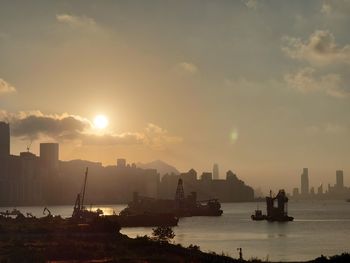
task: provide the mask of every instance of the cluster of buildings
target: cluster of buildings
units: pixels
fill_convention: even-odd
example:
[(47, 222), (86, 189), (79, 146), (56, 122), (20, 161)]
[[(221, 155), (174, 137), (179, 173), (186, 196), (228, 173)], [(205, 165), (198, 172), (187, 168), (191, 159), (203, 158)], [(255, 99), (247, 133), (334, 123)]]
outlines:
[(55, 189), (52, 187), (57, 179), (59, 172), (58, 144), (54, 143), (44, 143), (40, 144), (40, 155), (38, 156), (28, 151), (24, 152), (21, 152), (19, 156), (11, 155), (10, 152), (10, 129), (8, 123), (0, 122), (0, 204), (30, 204), (38, 202), (50, 193), (54, 193)]
[(298, 187), (293, 189), (292, 197), (295, 199), (348, 199), (350, 196), (350, 188), (345, 186), (344, 185), (344, 175), (343, 170), (337, 170), (335, 174), (335, 185), (331, 186), (329, 183), (327, 189), (324, 189), (323, 184), (321, 184), (316, 188), (309, 186), (309, 173), (308, 168), (303, 168), (303, 171), (301, 175), (301, 181), (300, 192)]
[(203, 172), (198, 179), (197, 172), (193, 169), (189, 170), (188, 172), (177, 175), (173, 174), (167, 174), (163, 176), (160, 185), (160, 190), (159, 195), (163, 198), (173, 198), (178, 180), (182, 178), (184, 189), (187, 193), (196, 192), (198, 200), (204, 200), (217, 198), (222, 202), (235, 202), (254, 201), (254, 190), (249, 186), (248, 186), (242, 181), (230, 170), (226, 174), (226, 179), (214, 179), (219, 178), (218, 171), (218, 166), (214, 164), (213, 172)]
[(228, 171), (225, 179), (219, 180), (219, 166), (215, 164), (212, 172), (205, 172), (198, 178), (196, 170), (191, 169), (188, 173), (174, 174), (167, 174), (161, 177), (156, 169), (142, 169), (133, 164), (127, 164), (126, 159), (118, 159), (116, 165), (104, 166), (100, 163), (80, 160), (59, 161), (59, 143), (41, 143), (39, 157), (28, 150), (17, 155), (10, 155), (10, 127), (8, 123), (0, 122), (0, 206), (41, 205), (72, 204), (77, 193), (81, 191), (85, 169), (89, 167), (86, 201), (92, 204), (125, 203), (130, 201), (134, 192), (138, 192), (142, 196), (161, 198), (174, 198), (178, 179), (183, 178), (185, 193), (197, 192), (198, 199), (208, 199), (217, 198), (222, 202), (245, 201), (252, 201), (254, 197), (254, 192), (252, 188), (246, 185), (233, 172)]

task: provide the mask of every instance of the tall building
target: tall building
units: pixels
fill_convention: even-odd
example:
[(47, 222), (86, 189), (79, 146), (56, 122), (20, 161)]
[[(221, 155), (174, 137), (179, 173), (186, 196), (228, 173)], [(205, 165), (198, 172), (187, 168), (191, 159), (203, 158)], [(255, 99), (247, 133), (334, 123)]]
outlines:
[(323, 193), (323, 184), (322, 184), (318, 187), (317, 192), (318, 195), (322, 195)]
[(309, 194), (309, 181), (308, 172), (308, 168), (303, 168), (303, 173), (301, 175), (301, 195), (305, 196)]
[(57, 173), (59, 168), (59, 144), (57, 143), (40, 143), (40, 159), (42, 167), (47, 170), (48, 173)]
[(344, 187), (343, 175), (343, 171), (341, 170), (337, 170), (336, 173), (336, 188), (341, 189), (345, 188)]
[(10, 154), (10, 128), (8, 123), (4, 122), (0, 122), (0, 158), (7, 158)]
[(125, 168), (126, 166), (126, 159), (119, 158), (118, 160), (117, 158), (117, 168)]
[(213, 178), (214, 180), (218, 180), (219, 178), (219, 168), (218, 164), (215, 163), (213, 166)]

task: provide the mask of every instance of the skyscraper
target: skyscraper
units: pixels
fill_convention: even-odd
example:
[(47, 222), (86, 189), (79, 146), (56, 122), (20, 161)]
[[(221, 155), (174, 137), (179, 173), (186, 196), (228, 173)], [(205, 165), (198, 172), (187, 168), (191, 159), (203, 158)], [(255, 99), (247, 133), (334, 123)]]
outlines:
[(336, 173), (336, 188), (341, 189), (345, 188), (344, 187), (343, 175), (343, 171), (341, 170), (337, 170)]
[(8, 123), (4, 122), (0, 122), (0, 158), (7, 158), (10, 154), (10, 128)]
[(213, 178), (214, 180), (218, 180), (219, 178), (219, 169), (218, 164), (215, 163), (213, 166)]
[(301, 195), (305, 196), (309, 194), (309, 181), (308, 172), (308, 168), (303, 168), (303, 173), (301, 175)]
[(43, 167), (47, 170), (49, 174), (53, 173), (57, 173), (59, 168), (59, 144), (57, 143), (40, 143), (40, 160)]

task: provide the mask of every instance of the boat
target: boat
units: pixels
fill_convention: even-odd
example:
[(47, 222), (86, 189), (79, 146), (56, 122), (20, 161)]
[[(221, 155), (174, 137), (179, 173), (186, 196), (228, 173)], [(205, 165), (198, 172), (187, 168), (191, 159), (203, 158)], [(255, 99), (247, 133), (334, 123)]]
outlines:
[(256, 210), (255, 211), (254, 215), (251, 215), (251, 219), (256, 221), (265, 220), (267, 219), (267, 216), (262, 214), (262, 210), (258, 209)]
[(136, 191), (134, 194), (133, 199), (124, 210), (122, 210), (121, 214), (125, 213), (134, 215), (155, 213), (156, 214), (163, 213), (172, 214), (179, 218), (183, 217), (200, 216), (221, 216), (223, 212), (221, 209), (221, 205), (218, 199), (213, 199), (198, 201), (196, 192), (193, 192), (185, 198), (182, 179), (179, 179), (174, 199), (160, 199), (148, 197), (140, 196)]
[[(258, 209), (256, 210), (254, 215), (251, 215), (251, 219), (255, 221), (266, 220), (272, 222), (276, 221), (279, 222), (284, 222), (293, 221), (295, 217), (288, 216), (288, 208), (287, 204), (288, 202), (288, 198), (285, 193), (285, 192), (282, 188), (275, 197), (272, 197), (272, 193), (270, 190), (270, 195), (265, 198), (266, 202), (267, 214), (263, 215), (262, 211)], [(275, 206), (275, 201), (277, 201), (277, 206)]]
[(86, 188), (87, 179), (88, 173), (88, 169), (87, 167), (85, 175), (82, 193), (78, 193), (76, 199), (71, 219), (79, 222), (84, 223), (99, 219), (110, 221), (117, 224), (121, 227), (145, 227), (168, 226), (177, 226), (178, 222), (178, 217), (171, 213), (161, 212), (150, 212), (136, 213), (132, 211), (124, 210), (118, 215), (115, 214), (111, 215), (104, 215), (102, 209), (98, 209), (95, 211), (85, 209), (84, 203)]

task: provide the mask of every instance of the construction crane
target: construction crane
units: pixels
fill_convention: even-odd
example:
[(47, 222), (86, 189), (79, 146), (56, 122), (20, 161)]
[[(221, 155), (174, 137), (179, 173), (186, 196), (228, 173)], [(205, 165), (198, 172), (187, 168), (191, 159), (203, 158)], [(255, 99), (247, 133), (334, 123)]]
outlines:
[(87, 167), (85, 172), (85, 176), (83, 188), (82, 198), (81, 205), (84, 210), (84, 205), (85, 193), (87, 181), (88, 171), (88, 167)]
[(84, 203), (85, 195), (87, 180), (88, 171), (88, 167), (87, 167), (85, 172), (85, 176), (83, 185), (82, 190), (81, 192), (77, 194), (77, 196), (74, 207), (73, 213), (73, 217), (78, 217), (78, 218), (82, 217), (82, 214), (84, 210)]
[(30, 152), (30, 150), (33, 140), (30, 140), (30, 143), (28, 144), (26, 150), (27, 148), (27, 152)]

